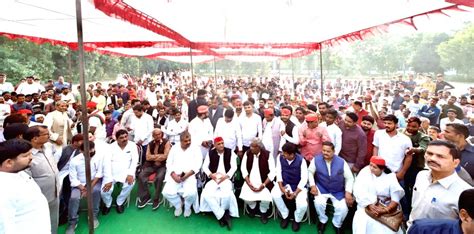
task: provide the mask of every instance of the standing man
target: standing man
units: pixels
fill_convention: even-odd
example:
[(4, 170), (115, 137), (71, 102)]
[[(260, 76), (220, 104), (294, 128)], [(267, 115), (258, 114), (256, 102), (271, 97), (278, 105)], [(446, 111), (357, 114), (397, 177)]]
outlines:
[(19, 139), (14, 139), (0, 143), (0, 184), (5, 187), (0, 194), (0, 233), (26, 233), (51, 234), (51, 226), (49, 220), (49, 214), (48, 203), (40, 188), (33, 178), (25, 172), (32, 163), (32, 146), (29, 142)]
[(104, 114), (96, 108), (97, 108), (97, 103), (90, 101), (86, 103), (87, 107), (89, 124), (89, 133), (93, 134), (96, 140), (105, 141), (106, 139), (105, 118)]
[(445, 141), (431, 141), (427, 147), (425, 155), (425, 160), (430, 170), (420, 171), (417, 176), (413, 191), (412, 210), (408, 223), (409, 228), (413, 221), (424, 218), (430, 218), (457, 219), (459, 211), (458, 206), (459, 195), (464, 191), (472, 187), (462, 180), (455, 171), (460, 162), (460, 154), (455, 145)]
[(191, 101), (188, 105), (188, 121), (190, 122), (199, 114), (197, 108), (198, 110), (198, 107), (203, 105), (207, 106), (207, 100), (205, 99), (207, 92), (207, 91), (203, 89), (199, 89), (197, 93), (197, 97), (196, 99)]
[(224, 143), (225, 147), (232, 150), (237, 152), (240, 157), (243, 155), (242, 138), (242, 134), (240, 124), (238, 118), (234, 119), (234, 110), (230, 109), (225, 110), (224, 118), (220, 118), (217, 123), (214, 133), (214, 137), (221, 137), (224, 139)]
[(0, 73), (0, 95), (4, 93), (5, 92), (10, 92), (10, 93), (14, 91), (14, 89), (13, 85), (9, 82), (6, 81), (7, 75), (3, 73)]
[(217, 123), (220, 118), (223, 117), (224, 112), (224, 108), (220, 105), (219, 104), (219, 100), (218, 96), (214, 96), (212, 99), (211, 104), (209, 110), (209, 118), (210, 120), (214, 130), (216, 129)]
[(192, 120), (189, 125), (189, 132), (193, 138), (193, 145), (199, 146), (201, 150), (202, 156), (201, 160), (203, 160), (212, 145), (213, 133), (213, 128), (211, 123), (208, 117), (208, 106), (202, 105), (197, 108), (198, 116)]
[(275, 117), (273, 108), (268, 108), (264, 110), (263, 130), (262, 141), (264, 143), (265, 147), (270, 153), (272, 157), (273, 157), (275, 161), (278, 155), (280, 142), (281, 138), (281, 130), (284, 125), (280, 119)]
[(152, 209), (155, 210), (159, 208), (161, 191), (166, 171), (166, 162), (171, 146), (170, 142), (166, 139), (163, 138), (163, 132), (157, 128), (152, 131), (153, 140), (148, 145), (146, 152), (146, 160), (142, 166), (142, 170), (138, 176), (138, 198), (139, 196), (138, 208), (144, 208), (151, 200), (150, 192), (148, 187), (149, 177), (151, 174), (156, 173), (156, 175), (153, 182), (155, 190), (155, 195), (153, 196), (153, 200)]
[(335, 122), (338, 117), (338, 113), (336, 110), (332, 109), (327, 109), (325, 117), (325, 121), (321, 123), (321, 126), (326, 127), (326, 129), (331, 140), (331, 141), (335, 146), (335, 155), (339, 155), (342, 145), (342, 132), (340, 128), (335, 124)]
[(50, 133), (50, 139), (54, 144), (59, 152), (63, 147), (67, 146), (72, 137), (72, 129), (74, 125), (73, 121), (70, 119), (67, 113), (68, 105), (65, 101), (58, 101), (54, 104), (56, 105), (56, 110), (47, 114), (44, 121), (45, 125), (47, 126)]
[(142, 147), (142, 153), (140, 162), (144, 162), (145, 156), (147, 151), (147, 147), (148, 143), (152, 140), (152, 132), (154, 128), (153, 119), (151, 116), (143, 111), (143, 106), (140, 104), (133, 106), (134, 115), (131, 118), (131, 122), (130, 126), (128, 130), (129, 132), (133, 132), (133, 142)]
[(474, 146), (469, 143), (466, 139), (469, 135), (469, 132), (467, 126), (460, 124), (448, 124), (444, 132), (444, 138), (448, 141), (456, 145), (458, 150), (460, 151), (461, 156), (460, 163), (460, 167), (463, 167), (469, 174), (472, 180), (474, 177)]
[(190, 133), (185, 131), (180, 136), (180, 145), (173, 147), (170, 151), (166, 164), (167, 171), (166, 175), (167, 181), (163, 189), (163, 195), (175, 209), (174, 216), (179, 217), (183, 212), (183, 206), (182, 197), (184, 201), (184, 217), (189, 217), (191, 214), (191, 206), (194, 206), (195, 213), (199, 211), (197, 200), (198, 195), (197, 192), (197, 182), (195, 174), (199, 172), (202, 162), (201, 152), (197, 146), (191, 144), (191, 137)]
[(314, 196), (314, 205), (320, 221), (318, 228), (320, 234), (324, 233), (328, 219), (326, 213), (326, 207), (328, 199), (330, 199), (334, 207), (334, 215), (332, 222), (336, 229), (336, 233), (342, 233), (342, 224), (348, 212), (348, 207), (352, 206), (354, 201), (352, 195), (352, 189), (354, 181), (351, 169), (344, 159), (334, 154), (334, 145), (330, 142), (323, 142), (322, 154), (315, 157), (311, 162), (308, 168), (310, 192)]
[[(274, 202), (281, 214), (282, 218), (280, 226), (283, 230), (288, 226), (290, 214), (290, 211), (285, 203), (293, 202), (297, 205), (293, 215), (294, 219), (292, 226), (292, 230), (296, 232), (300, 229), (300, 224), (305, 214), (308, 207), (307, 198), (307, 191), (305, 187), (308, 179), (307, 167), (303, 157), (297, 153), (297, 145), (287, 142), (282, 147), (282, 153), (277, 161), (276, 173), (277, 181), (276, 180), (278, 186), (273, 187), (271, 193)], [(282, 117), (283, 115), (283, 109), (282, 110)]]
[(439, 98), (437, 97), (432, 97), (429, 104), (424, 105), (418, 112), (418, 114), (419, 116), (428, 118), (430, 122), (430, 125), (435, 126), (438, 124), (439, 118), (441, 111), (439, 107), (437, 107), (437, 102), (438, 104)]
[(173, 118), (166, 127), (166, 128), (161, 130), (167, 135), (169, 140), (172, 145), (178, 144), (180, 142), (179, 137), (180, 139), (180, 134), (187, 130), (188, 126), (188, 122), (184, 119), (182, 119), (182, 115), (181, 110), (177, 109), (179, 108), (175, 108), (171, 111), (173, 111)]
[(340, 157), (341, 157), (346, 161), (353, 172), (356, 173), (360, 171), (364, 167), (367, 150), (367, 137), (365, 133), (362, 129), (357, 123), (358, 121), (358, 115), (352, 112), (347, 112), (344, 121), (339, 122), (339, 126), (342, 132), (342, 145), (340, 153)]
[(39, 186), (43, 194), (47, 199), (49, 208), (51, 229), (51, 233), (55, 234), (57, 233), (59, 218), (59, 199), (60, 183), (58, 175), (58, 169), (56, 164), (54, 147), (49, 142), (49, 130), (44, 126), (34, 126), (29, 128), (23, 136), (25, 140), (30, 141), (33, 148), (32, 151), (33, 159), (31, 165), (26, 171), (35, 181)]
[(258, 137), (262, 138), (262, 121), (261, 116), (253, 112), (253, 106), (251, 102), (247, 101), (244, 102), (244, 107), (245, 115), (241, 115), (240, 118), (239, 116), (242, 135), (243, 152), (245, 153), (250, 148), (250, 144), (253, 138)]
[[(225, 147), (225, 142), (223, 138), (218, 136), (214, 140), (215, 149), (210, 150), (204, 161), (203, 170), (210, 180), (206, 184), (201, 195), (200, 210), (204, 212), (212, 211), (222, 226), (226, 226), (230, 230), (232, 225), (230, 217), (238, 217), (238, 207), (236, 198), (233, 192), (233, 185), (231, 180), (237, 169), (237, 156), (232, 149)], [(230, 108), (226, 111), (232, 111)]]
[(280, 128), (281, 135), (281, 139), (279, 149), (280, 152), (282, 147), (282, 146), (288, 142), (298, 145), (299, 143), (298, 127), (291, 121), (292, 111), (289, 109), (292, 107), (287, 106), (281, 109), (281, 114), (280, 118), (283, 123), (281, 130)]
[(116, 132), (116, 141), (110, 145), (110, 153), (105, 155), (103, 163), (103, 168), (104, 174), (103, 179), (101, 196), (105, 206), (102, 212), (106, 216), (110, 211), (113, 199), (112, 194), (115, 183), (121, 183), (122, 185), (121, 191), (117, 198), (116, 203), (117, 204), (116, 208), (118, 213), (120, 214), (124, 212), (124, 204), (129, 196), (135, 183), (135, 174), (139, 158), (137, 147), (135, 143), (128, 140), (128, 131), (121, 129)]
[(364, 165), (363, 167), (370, 164), (370, 158), (372, 157), (373, 153), (373, 144), (372, 144), (375, 132), (375, 129), (373, 129), (373, 124), (375, 123), (375, 119), (372, 116), (368, 115), (369, 116), (364, 116), (361, 123), (361, 127), (365, 134), (366, 134), (367, 140), (367, 151), (366, 156), (364, 161)]
[(310, 162), (316, 155), (321, 153), (322, 147), (322, 142), (330, 141), (330, 138), (326, 128), (322, 127), (323, 126), (318, 126), (318, 118), (316, 114), (308, 114), (305, 118), (307, 124), (302, 124), (299, 130), (299, 134), (300, 146), (301, 146), (300, 151), (302, 155), (305, 159), (308, 165)]

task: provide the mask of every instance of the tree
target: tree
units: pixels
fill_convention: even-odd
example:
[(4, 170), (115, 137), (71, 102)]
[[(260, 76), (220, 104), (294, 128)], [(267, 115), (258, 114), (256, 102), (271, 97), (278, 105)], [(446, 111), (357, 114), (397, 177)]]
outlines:
[(458, 73), (463, 75), (466, 77), (474, 75), (474, 24), (470, 24), (464, 29), (455, 34), (452, 38), (440, 44), (437, 48), (437, 52), (441, 58), (441, 64), (445, 67), (451, 69), (455, 69)]
[(441, 68), (440, 57), (436, 51), (436, 47), (441, 43), (448, 40), (449, 36), (444, 33), (440, 34), (424, 34), (423, 39), (420, 44), (416, 48), (415, 53), (412, 59), (411, 64), (415, 71), (416, 72), (425, 73), (432, 72), (439, 73), (443, 73), (445, 69)]

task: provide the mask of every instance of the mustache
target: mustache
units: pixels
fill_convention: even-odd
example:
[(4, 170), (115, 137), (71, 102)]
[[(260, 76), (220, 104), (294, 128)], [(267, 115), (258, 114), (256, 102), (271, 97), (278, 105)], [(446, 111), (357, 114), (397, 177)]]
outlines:
[(434, 164), (438, 166), (438, 167), (442, 166), (438, 163), (430, 160), (426, 162), (428, 163), (426, 164)]

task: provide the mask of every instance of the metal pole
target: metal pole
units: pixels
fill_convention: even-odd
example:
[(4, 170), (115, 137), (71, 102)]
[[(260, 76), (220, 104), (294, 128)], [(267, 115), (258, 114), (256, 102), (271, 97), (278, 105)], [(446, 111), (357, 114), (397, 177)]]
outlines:
[(320, 47), (320, 57), (319, 55), (320, 59), (320, 88), (321, 98), (321, 102), (324, 102), (324, 98), (323, 95), (324, 91), (323, 91), (324, 89), (323, 84), (324, 86), (323, 77), (323, 67), (322, 50), (322, 43), (319, 43)]
[(193, 68), (192, 52), (192, 48), (190, 46), (190, 60), (191, 64), (190, 62), (191, 76), (192, 87), (193, 93), (192, 91), (193, 97), (194, 100), (195, 98), (195, 87)]
[(214, 67), (214, 71), (215, 83), (215, 87), (214, 87), (217, 91), (217, 77), (216, 64), (216, 60), (214, 55), (214, 62), (213, 60)]
[(89, 233), (94, 234), (93, 213), (92, 193), (91, 180), (90, 157), (89, 150), (90, 146), (89, 142), (88, 135), (89, 124), (87, 119), (88, 115), (86, 105), (87, 100), (86, 97), (85, 70), (83, 40), (82, 15), (81, 4), (81, 0), (76, 0), (76, 21), (78, 41), (79, 51), (79, 67), (80, 89), (82, 108), (82, 119), (84, 139), (83, 143), (84, 145), (84, 151), (86, 175), (87, 200), (88, 214), (88, 219)]

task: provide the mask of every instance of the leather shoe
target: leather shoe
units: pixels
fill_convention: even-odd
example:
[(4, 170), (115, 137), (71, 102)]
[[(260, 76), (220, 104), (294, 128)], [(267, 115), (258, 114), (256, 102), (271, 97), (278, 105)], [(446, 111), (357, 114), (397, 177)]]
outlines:
[(264, 224), (268, 223), (268, 216), (267, 211), (266, 213), (262, 213), (260, 217), (261, 222)]
[(335, 228), (336, 232), (336, 234), (343, 234), (344, 232), (343, 233), (343, 228), (342, 227), (340, 228)]
[(122, 213), (123, 213), (125, 208), (124, 208), (123, 204), (121, 205), (117, 205), (116, 207), (117, 213), (121, 214)]
[(289, 218), (287, 217), (286, 219), (282, 219), (280, 223), (280, 227), (283, 229), (286, 229), (289, 223)]
[(253, 209), (251, 209), (248, 205), (248, 215), (250, 218), (254, 218), (256, 214), (256, 211), (257, 207), (256, 207)]
[(232, 226), (232, 221), (228, 210), (226, 210), (224, 215), (224, 219), (228, 230), (231, 230)]
[(319, 234), (323, 234), (325, 230), (326, 226), (326, 224), (324, 223), (319, 222), (318, 227), (318, 232)]
[(294, 232), (298, 232), (300, 228), (300, 223), (295, 221), (293, 221), (292, 225), (292, 229)]
[(102, 215), (104, 215), (104, 216), (108, 214), (110, 212), (111, 208), (112, 207), (106, 207), (104, 206), (102, 210)]

